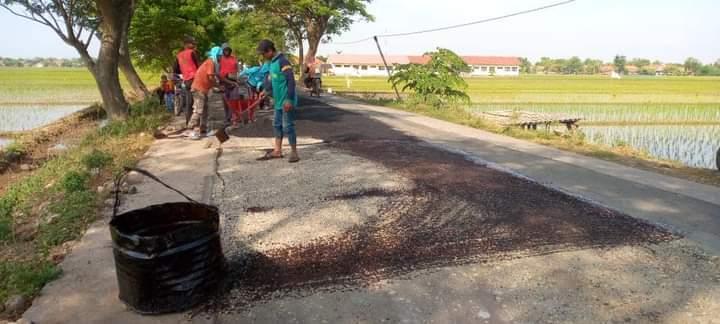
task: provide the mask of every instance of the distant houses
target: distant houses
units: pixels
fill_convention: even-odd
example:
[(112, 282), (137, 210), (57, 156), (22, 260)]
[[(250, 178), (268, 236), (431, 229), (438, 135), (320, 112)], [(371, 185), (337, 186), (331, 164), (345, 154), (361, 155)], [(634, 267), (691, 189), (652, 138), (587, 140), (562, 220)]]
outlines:
[[(339, 54), (329, 56), (327, 62), (330, 66), (329, 73), (340, 76), (355, 76), (359, 77), (368, 76), (387, 76), (387, 72), (382, 59), (379, 55), (363, 55)], [(472, 69), (468, 76), (488, 76), (492, 75), (501, 76), (519, 76), (521, 62), (519, 58), (515, 57), (483, 56), (462, 56), (463, 59)], [(431, 59), (427, 56), (412, 56), (390, 55), (385, 57), (387, 64), (391, 69), (395, 66), (412, 63), (419, 64), (425, 64)]]

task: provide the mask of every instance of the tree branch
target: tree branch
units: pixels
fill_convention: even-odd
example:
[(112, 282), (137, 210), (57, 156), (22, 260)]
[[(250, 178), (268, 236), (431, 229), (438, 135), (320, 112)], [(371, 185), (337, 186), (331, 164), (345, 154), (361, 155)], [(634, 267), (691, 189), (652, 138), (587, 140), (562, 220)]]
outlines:
[(24, 15), (15, 11), (9, 7), (10, 6), (4, 4), (0, 4), (0, 8), (1, 7), (5, 9), (12, 14), (19, 17), (45, 25), (47, 25), (52, 28), (53, 27), (49, 25), (45, 22), (38, 19), (34, 17), (34, 14), (31, 16)]

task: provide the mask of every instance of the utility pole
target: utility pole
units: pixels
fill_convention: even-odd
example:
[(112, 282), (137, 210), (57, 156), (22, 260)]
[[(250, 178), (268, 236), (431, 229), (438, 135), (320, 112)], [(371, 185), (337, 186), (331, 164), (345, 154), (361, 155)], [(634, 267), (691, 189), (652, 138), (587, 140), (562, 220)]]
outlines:
[[(380, 55), (383, 61), (385, 67), (388, 74), (388, 77), (391, 78), (392, 74), (389, 66), (388, 65), (383, 53), (380, 45), (377, 36), (373, 36), (373, 38), (377, 46)], [(395, 84), (393, 83), (392, 85), (396, 95), (398, 101), (402, 101), (402, 99), (397, 88)]]

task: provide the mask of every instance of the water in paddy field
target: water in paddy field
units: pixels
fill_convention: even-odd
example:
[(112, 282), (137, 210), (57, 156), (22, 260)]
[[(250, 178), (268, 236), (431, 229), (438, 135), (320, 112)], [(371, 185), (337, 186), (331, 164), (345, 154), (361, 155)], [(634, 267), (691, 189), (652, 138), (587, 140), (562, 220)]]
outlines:
[(88, 106), (86, 105), (16, 105), (10, 106), (0, 105), (0, 131), (23, 131), (41, 127), (80, 110)]
[(583, 126), (579, 129), (586, 135), (586, 139), (593, 143), (611, 145), (626, 144), (634, 148), (645, 151), (652, 156), (657, 158), (676, 161), (690, 167), (716, 169), (716, 153), (720, 146), (720, 125), (643, 125), (641, 126)]
[(0, 138), (0, 149), (7, 145), (11, 143), (11, 140), (10, 139)]

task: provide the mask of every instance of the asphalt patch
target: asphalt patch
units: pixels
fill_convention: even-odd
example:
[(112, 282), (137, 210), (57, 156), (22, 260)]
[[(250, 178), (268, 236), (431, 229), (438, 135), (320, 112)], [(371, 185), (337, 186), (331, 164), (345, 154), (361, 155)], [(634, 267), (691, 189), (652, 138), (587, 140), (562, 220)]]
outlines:
[(368, 222), (353, 227), (340, 235), (310, 241), (304, 244), (259, 252), (251, 252), (229, 262), (231, 269), (223, 292), (202, 310), (223, 313), (241, 311), (254, 303), (273, 298), (307, 295), (319, 291), (356, 289), (384, 279), (415, 275), (421, 270), (472, 263), (493, 261), (582, 249), (651, 244), (677, 239), (676, 234), (616, 211), (597, 206), (528, 180), (474, 163), (457, 154), (409, 141), (364, 140), (353, 137), (350, 141), (333, 142), (330, 146), (381, 164), (414, 182), (414, 190), (402, 192), (371, 191), (345, 194), (331, 199), (356, 199), (363, 196), (386, 197), (378, 215)]

